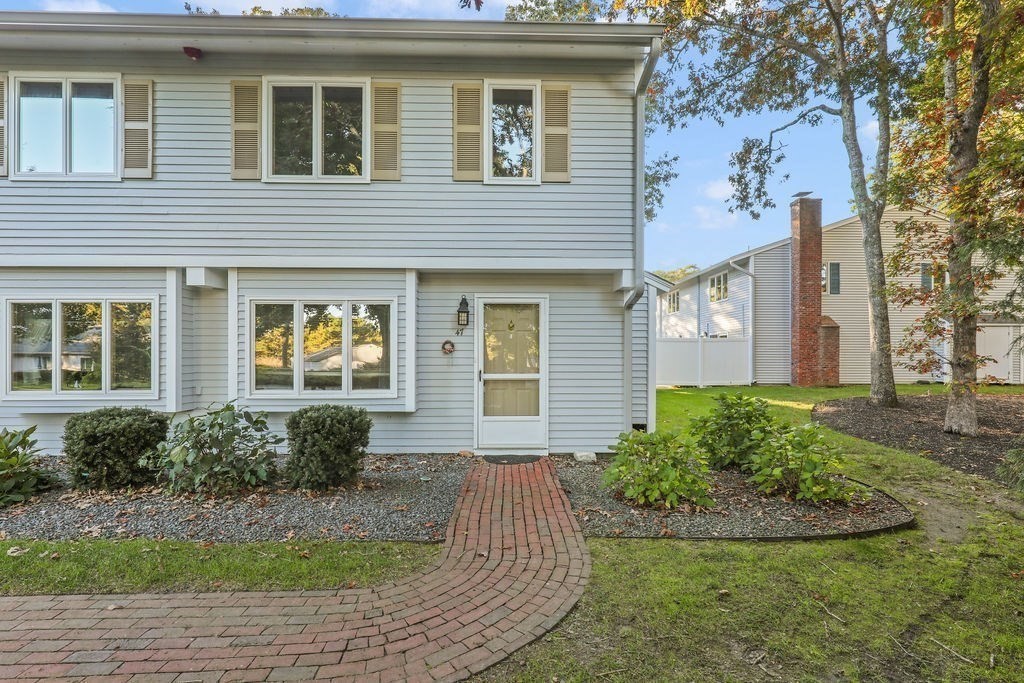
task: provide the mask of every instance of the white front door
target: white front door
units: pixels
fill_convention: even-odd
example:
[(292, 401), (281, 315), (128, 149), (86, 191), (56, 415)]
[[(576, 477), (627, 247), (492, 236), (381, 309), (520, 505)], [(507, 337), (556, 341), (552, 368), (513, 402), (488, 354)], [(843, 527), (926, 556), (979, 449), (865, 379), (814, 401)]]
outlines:
[(1010, 353), (1013, 339), (1012, 328), (1008, 326), (992, 325), (988, 326), (981, 326), (978, 331), (976, 348), (978, 355), (990, 357), (993, 359), (978, 369), (978, 378), (983, 379), (992, 376), (1003, 382), (1009, 381), (1011, 367)]
[(477, 447), (481, 449), (514, 450), (542, 450), (547, 448), (547, 301), (541, 298), (502, 296), (478, 296), (476, 300), (478, 328), (477, 347)]

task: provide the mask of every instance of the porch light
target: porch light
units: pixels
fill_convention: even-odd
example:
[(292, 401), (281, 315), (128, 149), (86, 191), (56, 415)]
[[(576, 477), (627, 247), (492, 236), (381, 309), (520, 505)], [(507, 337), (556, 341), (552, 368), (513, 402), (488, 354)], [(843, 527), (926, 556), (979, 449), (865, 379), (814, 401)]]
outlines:
[(457, 325), (460, 327), (466, 327), (469, 323), (469, 304), (465, 295), (462, 295), (457, 311)]

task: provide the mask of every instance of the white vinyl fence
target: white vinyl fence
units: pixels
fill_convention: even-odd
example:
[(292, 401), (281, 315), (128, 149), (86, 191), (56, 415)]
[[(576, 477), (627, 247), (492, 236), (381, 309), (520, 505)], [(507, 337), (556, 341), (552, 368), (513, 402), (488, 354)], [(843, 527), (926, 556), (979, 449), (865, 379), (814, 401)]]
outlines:
[(656, 381), (658, 385), (706, 386), (747, 385), (752, 384), (751, 349), (750, 337), (734, 338), (701, 338), (658, 338), (656, 342)]

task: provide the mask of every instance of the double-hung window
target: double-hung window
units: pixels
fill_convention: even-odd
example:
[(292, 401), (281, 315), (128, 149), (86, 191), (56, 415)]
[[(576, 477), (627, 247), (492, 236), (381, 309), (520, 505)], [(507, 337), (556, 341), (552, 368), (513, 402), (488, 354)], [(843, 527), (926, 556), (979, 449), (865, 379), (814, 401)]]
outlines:
[(297, 395), (328, 394), (349, 396), (394, 394), (397, 359), (395, 301), (353, 300), (308, 300), (304, 301), (254, 301), (250, 308), (249, 382), (251, 395)]
[(33, 396), (50, 394), (57, 395), (142, 394), (155, 395), (157, 363), (157, 339), (154, 316), (157, 307), (156, 300), (87, 298), (83, 299), (38, 299), (8, 302), (8, 392)]
[(12, 107), (14, 118), (12, 141), (14, 167), (11, 176), (17, 179), (51, 179), (68, 177), (103, 180), (118, 179), (120, 138), (119, 90), (120, 82), (118, 77), (60, 77), (26, 75), (13, 78)]
[(839, 262), (828, 262), (822, 265), (822, 278), (821, 289), (822, 293), (832, 295), (837, 295), (841, 293), (841, 267)]
[(714, 302), (724, 300), (728, 298), (728, 272), (722, 272), (710, 278), (708, 282), (708, 297), (710, 302)]
[(370, 89), (368, 80), (271, 80), (266, 81), (266, 120), (265, 171), (267, 180), (288, 181), (369, 182), (370, 134)]
[(487, 135), (485, 168), (487, 181), (497, 183), (540, 183), (540, 129), (538, 111), (538, 104), (540, 100), (540, 84), (535, 82), (531, 83), (492, 81), (486, 84), (486, 131)]
[(680, 308), (680, 295), (678, 291), (667, 294), (667, 313), (672, 314), (677, 313)]

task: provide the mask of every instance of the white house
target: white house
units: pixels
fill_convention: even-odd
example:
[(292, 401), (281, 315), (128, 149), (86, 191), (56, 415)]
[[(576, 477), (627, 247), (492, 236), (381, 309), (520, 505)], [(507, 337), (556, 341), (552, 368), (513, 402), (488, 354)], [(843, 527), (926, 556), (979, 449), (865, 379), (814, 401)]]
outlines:
[[(821, 200), (804, 198), (792, 202), (792, 236), (738, 254), (688, 276), (659, 296), (657, 322), (657, 383), (701, 385), (807, 383), (866, 383), (870, 382), (867, 283), (859, 219), (855, 216), (821, 227)], [(1024, 330), (1020, 321), (1001, 321), (985, 315), (982, 320), (978, 339), (979, 353), (995, 359), (978, 373), (1012, 383), (1024, 382), (1021, 349), (1012, 343)], [(934, 212), (885, 210), (882, 223), (883, 249), (889, 251), (896, 243), (895, 225), (910, 218), (943, 222)], [(904, 330), (924, 313), (920, 306), (889, 307), (893, 343), (904, 335)], [(898, 364), (899, 357), (894, 372), (897, 382), (934, 381), (943, 377), (925, 376)], [(906, 279), (904, 283), (931, 287), (931, 267), (923, 268), (919, 277)], [(1001, 298), (1012, 285), (1012, 278), (999, 279), (990, 297)]]
[(375, 421), (370, 447), (377, 451), (555, 452), (607, 449), (621, 430), (652, 423), (653, 312), (643, 271), (643, 101), (660, 48), (661, 27), (629, 24), (562, 24), (106, 14), (0, 13), (0, 364), (0, 427), (38, 426), (42, 445), (55, 452), (66, 416), (102, 406), (145, 406), (177, 415), (229, 400), (270, 412), (277, 429), (291, 410), (328, 401), (366, 407)]

